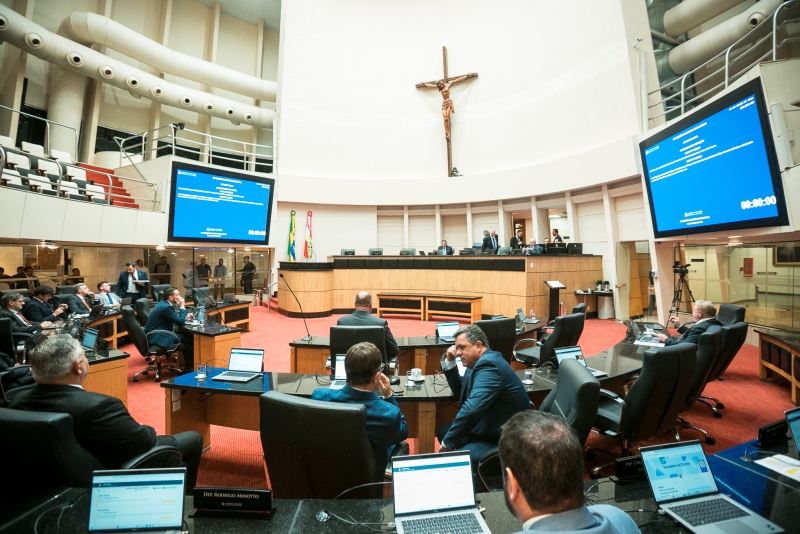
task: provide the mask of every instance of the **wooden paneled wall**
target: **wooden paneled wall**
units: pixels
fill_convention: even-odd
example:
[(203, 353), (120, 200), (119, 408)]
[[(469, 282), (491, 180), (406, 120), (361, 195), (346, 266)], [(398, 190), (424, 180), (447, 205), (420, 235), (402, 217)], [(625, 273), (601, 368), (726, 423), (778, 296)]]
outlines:
[(597, 279), (603, 279), (602, 262), (602, 256), (534, 256), (529, 258), (526, 264), (526, 271), (528, 291), (526, 301), (525, 313), (529, 314), (529, 310), (533, 309), (537, 317), (547, 317), (549, 312), (549, 288), (543, 283), (547, 280), (556, 280), (565, 285), (566, 289), (560, 291), (560, 302), (564, 302), (567, 313), (579, 302), (574, 294), (576, 290), (582, 289), (595, 288)]
[(630, 306), (629, 308), (631, 316), (639, 314), (648, 307), (649, 299), (648, 289), (650, 285), (649, 274), (651, 267), (651, 260), (649, 254), (643, 254), (632, 252), (630, 256), (631, 257), (630, 274)]

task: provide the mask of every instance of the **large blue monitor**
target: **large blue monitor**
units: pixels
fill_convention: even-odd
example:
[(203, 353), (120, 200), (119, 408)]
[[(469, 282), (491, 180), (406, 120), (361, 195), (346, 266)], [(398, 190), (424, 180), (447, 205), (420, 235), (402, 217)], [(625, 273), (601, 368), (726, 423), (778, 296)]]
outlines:
[(170, 205), (169, 240), (175, 242), (205, 242), (268, 245), (272, 202), (275, 185), (274, 179), (179, 162), (173, 162)]
[(655, 238), (748, 228), (787, 225), (788, 218), (783, 189), (765, 105), (760, 79), (755, 79), (640, 143), (641, 155), (650, 202)]

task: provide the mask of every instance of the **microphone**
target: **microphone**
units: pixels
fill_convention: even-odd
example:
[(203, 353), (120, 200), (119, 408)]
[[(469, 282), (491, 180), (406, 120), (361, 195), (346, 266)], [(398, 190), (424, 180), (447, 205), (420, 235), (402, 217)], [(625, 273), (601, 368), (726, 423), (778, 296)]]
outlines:
[[(224, 332), (230, 329), (225, 322), (224, 315), (220, 311), (218, 306), (216, 300), (209, 297), (216, 311), (218, 316), (222, 322), (222, 328)], [(205, 293), (203, 293), (202, 289), (197, 287), (194, 283), (192, 279), (187, 278), (186, 274), (182, 272), (181, 276), (185, 279), (189, 281), (193, 288), (199, 290), (203, 294), (208, 295)], [(195, 305), (199, 306), (200, 304), (196, 302)]]
[(307, 336), (302, 338), (301, 337), (301, 341), (311, 341), (311, 337), (307, 325), (304, 313), (301, 305), (299, 300), (289, 285), (285, 278), (283, 273), (279, 273), (279, 277), (282, 278), (287, 287), (291, 293), (294, 297), (300, 309), (301, 316), (303, 319), (306, 331), (307, 331)]

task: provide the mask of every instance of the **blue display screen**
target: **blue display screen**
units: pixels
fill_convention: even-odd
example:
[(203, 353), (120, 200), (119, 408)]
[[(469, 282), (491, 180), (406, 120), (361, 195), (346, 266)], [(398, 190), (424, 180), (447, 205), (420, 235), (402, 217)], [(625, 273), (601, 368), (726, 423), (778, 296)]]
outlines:
[(186, 165), (180, 165), (173, 169), (170, 233), (170, 241), (205, 241), (267, 244), (268, 240), (270, 211), (274, 181), (270, 179), (258, 179), (251, 176), (227, 172), (217, 172), (213, 169)]
[(705, 113), (679, 123), (677, 131), (671, 127), (662, 138), (642, 147), (642, 158), (647, 180), (656, 237), (704, 232), (725, 229), (775, 225), (785, 218), (785, 207), (779, 174), (775, 176), (774, 150), (769, 131), (764, 131), (765, 121), (761, 114), (760, 94), (751, 89), (747, 94), (730, 94), (737, 98), (711, 114)]

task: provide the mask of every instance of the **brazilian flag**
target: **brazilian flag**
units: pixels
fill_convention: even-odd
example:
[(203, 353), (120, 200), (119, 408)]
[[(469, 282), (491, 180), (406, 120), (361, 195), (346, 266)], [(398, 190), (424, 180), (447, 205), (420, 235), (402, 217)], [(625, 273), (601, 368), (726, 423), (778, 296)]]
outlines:
[(288, 248), (287, 253), (289, 257), (289, 261), (294, 262), (296, 261), (295, 246), (295, 240), (296, 218), (296, 212), (292, 209), (290, 217), (291, 217), (290, 222), (288, 244)]

